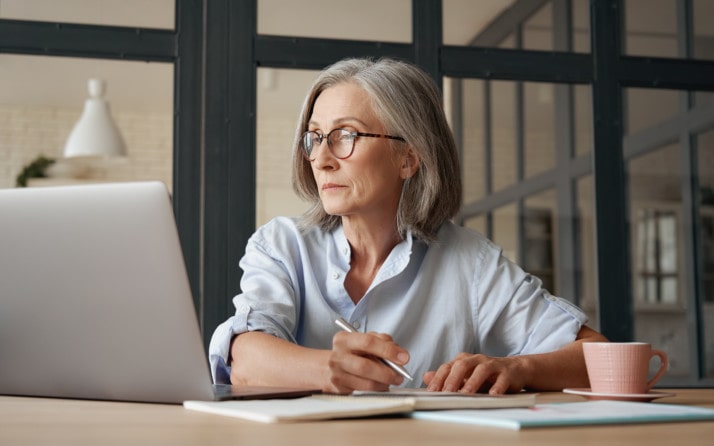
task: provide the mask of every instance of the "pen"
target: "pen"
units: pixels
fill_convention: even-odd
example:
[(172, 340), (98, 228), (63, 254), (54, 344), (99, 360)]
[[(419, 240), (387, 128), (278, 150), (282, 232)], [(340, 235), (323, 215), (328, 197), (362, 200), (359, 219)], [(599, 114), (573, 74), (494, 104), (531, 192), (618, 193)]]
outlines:
[[(406, 369), (399, 365), (387, 359), (379, 358), (381, 362), (382, 362), (391, 368), (402, 376), (409, 381), (413, 381), (413, 378)], [(352, 333), (356, 333), (357, 331), (354, 327), (341, 317), (335, 320), (335, 324), (345, 331)]]

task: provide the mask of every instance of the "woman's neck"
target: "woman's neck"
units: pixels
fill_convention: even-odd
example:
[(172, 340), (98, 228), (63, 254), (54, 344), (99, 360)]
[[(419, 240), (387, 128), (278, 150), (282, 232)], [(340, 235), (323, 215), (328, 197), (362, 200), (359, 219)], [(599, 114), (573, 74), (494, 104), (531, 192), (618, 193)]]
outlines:
[(343, 217), (343, 229), (346, 237), (351, 247), (351, 253), (350, 270), (345, 280), (345, 287), (353, 302), (357, 303), (364, 295), (372, 283), (382, 265), (394, 247), (402, 241), (394, 222), (390, 225), (364, 225)]

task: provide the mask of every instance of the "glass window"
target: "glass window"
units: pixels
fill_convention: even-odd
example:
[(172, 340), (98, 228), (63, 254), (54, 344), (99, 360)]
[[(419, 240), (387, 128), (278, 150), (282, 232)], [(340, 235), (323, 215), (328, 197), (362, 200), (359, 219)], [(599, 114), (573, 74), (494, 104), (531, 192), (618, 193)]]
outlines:
[(693, 40), (693, 57), (699, 59), (714, 60), (714, 28), (711, 23), (714, 12), (714, 3), (710, 0), (693, 0), (692, 4), (693, 28), (694, 39)]
[(705, 359), (705, 376), (709, 378), (714, 377), (714, 172), (711, 168), (714, 164), (714, 130), (710, 130), (704, 133), (697, 135), (696, 140), (698, 164), (700, 221), (700, 233), (698, 238), (700, 282), (701, 286), (700, 309), (703, 326), (703, 336)]
[[(630, 55), (664, 57), (683, 57), (678, 47), (677, 33), (685, 31), (677, 29), (677, 0), (625, 0), (626, 53)], [(693, 58), (708, 60), (714, 59), (714, 32), (711, 25), (711, 18), (714, 14), (714, 3), (710, 0), (692, 0), (692, 27), (691, 31), (693, 35), (691, 53)]]
[(175, 28), (175, 0), (124, 0), (120, 1), (108, 0), (3, 0), (0, 9), (0, 18), (9, 19), (86, 24), (171, 29)]
[(597, 279), (596, 275), (597, 267), (596, 261), (594, 203), (594, 188), (592, 175), (587, 175), (577, 180), (576, 185), (577, 209), (577, 225), (576, 236), (578, 265), (575, 269), (575, 278), (577, 289), (579, 294), (576, 298), (576, 302), (586, 313), (590, 320), (588, 325), (597, 330), (599, 326), (597, 292)]
[(516, 83), (507, 81), (490, 81), (491, 94), (492, 154), (491, 174), (493, 181), (493, 191), (498, 190), (514, 184), (516, 180), (516, 140), (517, 132), (521, 130), (516, 128), (516, 121), (515, 117), (516, 107)]
[(442, 0), (443, 42), (447, 45), (472, 45), (474, 41), (486, 28), (512, 4), (515, 0), (481, 0), (477, 2), (470, 0)]
[(476, 217), (469, 218), (464, 222), (464, 226), (479, 232), (484, 235), (488, 236), (487, 231), (486, 216), (478, 216)]
[(510, 34), (509, 36), (505, 38), (502, 42), (499, 43), (497, 47), (503, 49), (516, 49), (516, 41), (515, 36), (514, 34)]
[(651, 343), (669, 355), (670, 367), (667, 377), (674, 380), (689, 376), (689, 337), (684, 300), (682, 267), (681, 187), (680, 148), (678, 144), (662, 147), (630, 160), (627, 164), (631, 218), (630, 222), (633, 296), (635, 311), (635, 339)]
[(694, 93), (694, 102), (695, 106), (698, 106), (710, 104), (714, 104), (714, 92), (698, 91)]
[(681, 194), (679, 152), (679, 145), (671, 145), (648, 153), (628, 161), (628, 179), (631, 208), (631, 228), (633, 263), (633, 276), (634, 296), (636, 304), (665, 304), (676, 305), (681, 301), (680, 292), (681, 257), (680, 253), (680, 220)]
[(552, 3), (549, 2), (542, 7), (525, 22), (522, 29), (523, 41), (523, 49), (553, 51), (553, 16)]
[(555, 194), (553, 190), (549, 190), (529, 197), (525, 201), (524, 213), (522, 217), (523, 225), (523, 252), (524, 256), (522, 266), (524, 270), (540, 278), (544, 287), (553, 294), (558, 294), (555, 277), (556, 272), (555, 235), (559, 233), (555, 227), (557, 211)]
[(407, 43), (412, 41), (412, 12), (410, 0), (363, 0), (359, 2), (340, 0), (296, 0), (287, 2), (282, 0), (258, 0), (258, 13), (257, 33), (267, 35), (296, 36), (322, 38), (401, 42)]
[[(19, 174), (41, 155), (57, 161), (47, 173), (53, 177), (46, 180), (36, 179), (35, 185), (86, 182), (139, 180), (161, 180), (171, 189), (173, 157), (173, 64), (1, 54), (0, 64), (3, 68), (3, 85), (10, 87), (0, 89), (0, 122), (4, 123), (0, 128), (0, 187), (13, 187)], [(88, 81), (91, 77), (102, 79), (106, 82), (106, 96), (113, 118), (126, 144), (128, 156), (122, 159), (85, 161), (63, 158), (64, 144), (82, 112), (84, 103), (88, 96)]]
[(628, 88), (625, 93), (626, 111), (626, 119), (625, 134), (633, 134), (656, 125), (677, 115), (679, 111), (679, 91), (654, 89)]
[(572, 20), (573, 42), (573, 51), (580, 53), (590, 53), (590, 27), (589, 0), (572, 0)]
[(486, 142), (484, 132), (484, 81), (473, 79), (460, 80), (462, 88), (462, 129), (461, 133), (462, 145), (462, 164), (463, 174), (464, 202), (467, 203), (484, 197), (486, 177), (485, 167), (485, 152)]
[(313, 80), (317, 75), (318, 71), (268, 68), (259, 68), (257, 74), (257, 111), (256, 162), (256, 226), (263, 225), (276, 216), (296, 216), (302, 214), (308, 206), (293, 193), (291, 180), (292, 174), (292, 147), (295, 129), (303, 101)]
[[(517, 26), (522, 28), (523, 49), (550, 51), (554, 49), (553, 5), (550, 1), (530, 16), (525, 18), (519, 23), (513, 23), (512, 16), (507, 20), (499, 21), (500, 16), (514, 4), (516, 0), (480, 0), (476, 2), (469, 0), (443, 0), (443, 37), (445, 45), (485, 45), (512, 49), (516, 48), (514, 36)], [(572, 0), (573, 51), (590, 52), (589, 33), (589, 0)], [(478, 41), (488, 29), (489, 42)], [(511, 26), (512, 29), (501, 29), (504, 25)], [(499, 37), (494, 37), (494, 30), (498, 31)]]
[(625, 26), (625, 53), (629, 55), (663, 57), (678, 57), (677, 30), (677, 21), (676, 0), (625, 0), (624, 4)]
[(518, 212), (516, 204), (511, 204), (496, 209), (493, 213), (493, 229), (492, 240), (502, 248), (504, 256), (514, 262), (520, 263), (519, 255), (518, 230)]
[(554, 99), (554, 84), (525, 82), (523, 86), (524, 102), (524, 132), (525, 176), (530, 177), (551, 169), (555, 168)]
[(575, 156), (586, 155), (591, 152), (593, 143), (592, 126), (593, 121), (592, 116), (592, 98), (590, 85), (576, 85), (573, 87), (574, 127)]

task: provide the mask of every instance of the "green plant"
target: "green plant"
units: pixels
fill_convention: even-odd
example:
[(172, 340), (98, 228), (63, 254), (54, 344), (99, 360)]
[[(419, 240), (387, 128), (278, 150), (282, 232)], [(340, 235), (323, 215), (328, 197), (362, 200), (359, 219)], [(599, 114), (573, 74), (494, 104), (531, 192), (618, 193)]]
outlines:
[(50, 166), (55, 163), (54, 159), (45, 157), (44, 155), (40, 155), (30, 163), (24, 167), (22, 171), (18, 175), (16, 179), (16, 187), (26, 187), (28, 179), (33, 178), (42, 178), (46, 177), (46, 169)]

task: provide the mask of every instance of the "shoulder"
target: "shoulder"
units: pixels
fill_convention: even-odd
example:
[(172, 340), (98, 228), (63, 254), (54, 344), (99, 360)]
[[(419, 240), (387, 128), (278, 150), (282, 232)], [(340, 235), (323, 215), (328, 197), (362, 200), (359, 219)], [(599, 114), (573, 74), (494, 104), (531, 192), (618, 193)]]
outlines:
[(303, 249), (307, 246), (324, 244), (329, 235), (316, 226), (305, 228), (299, 224), (299, 219), (295, 217), (275, 217), (265, 224), (259, 227), (250, 238), (248, 247), (257, 246), (269, 252), (276, 251), (285, 252), (286, 250)]
[(482, 234), (472, 229), (457, 225), (451, 222), (446, 222), (439, 229), (436, 240), (431, 243), (430, 249), (446, 250), (451, 254), (461, 255), (480, 258), (482, 259), (491, 256), (499, 256), (501, 251), (499, 247)]
[(437, 234), (437, 238), (428, 245), (427, 254), (430, 262), (442, 269), (446, 269), (462, 275), (469, 280), (476, 280), (480, 283), (499, 276), (499, 271), (504, 268), (507, 261), (502, 255), (502, 249), (482, 234), (472, 229), (460, 226), (448, 221), (442, 225)]
[(256, 229), (254, 233), (251, 237), (251, 241), (261, 244), (265, 244), (266, 242), (287, 239), (292, 239), (300, 236), (300, 232), (295, 218), (285, 217), (276, 217)]

